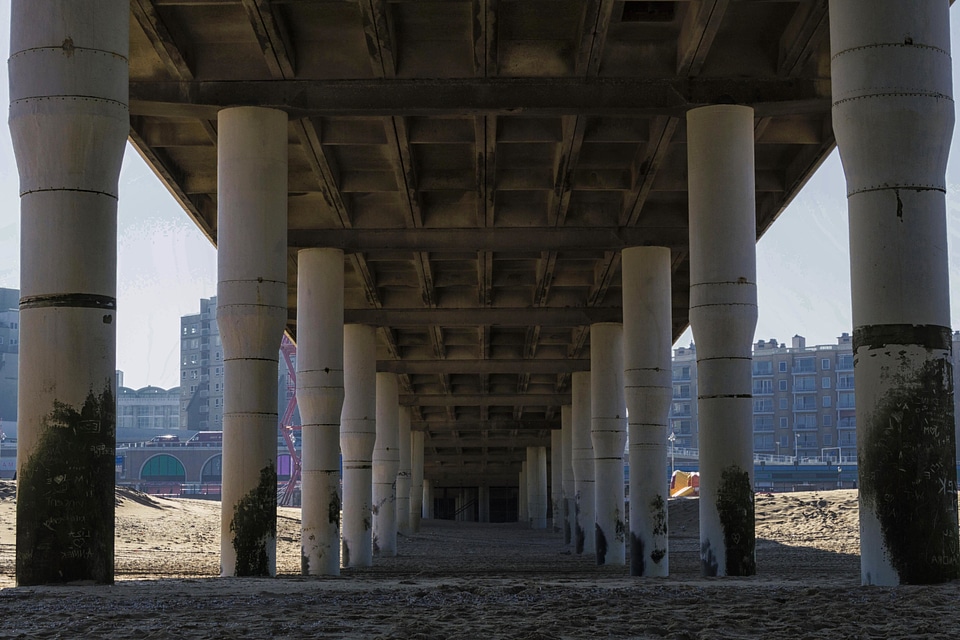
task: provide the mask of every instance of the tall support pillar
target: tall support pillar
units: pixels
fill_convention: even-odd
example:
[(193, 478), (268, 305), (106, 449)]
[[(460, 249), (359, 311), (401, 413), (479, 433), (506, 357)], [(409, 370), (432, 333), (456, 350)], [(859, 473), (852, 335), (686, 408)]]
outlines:
[(19, 430), (17, 465), (16, 581), (20, 586), (81, 581), (112, 585), (114, 579), (114, 500), (116, 305), (116, 225), (118, 178), (129, 125), (127, 101), (129, 3), (119, 0), (86, 3), (46, 0), (13, 0), (11, 13), (10, 98), (9, 124), (20, 177), (21, 235)]
[(399, 400), (397, 375), (392, 373), (376, 373), (376, 441), (373, 457), (374, 498), (373, 511), (373, 537), (374, 553), (383, 556), (395, 556), (397, 552), (397, 529), (396, 484), (399, 467), (399, 449), (398, 445), (399, 423)]
[(672, 394), (671, 346), (672, 342), (671, 285), (671, 250), (663, 247), (635, 247), (622, 250), (621, 269), (622, 274), (625, 390), (628, 414), (630, 483), (630, 573), (634, 576), (669, 576), (667, 498), (667, 435), (669, 406)]
[(411, 449), (411, 407), (400, 407), (399, 414), (398, 448), (399, 456), (399, 468), (396, 481), (396, 512), (398, 532), (404, 535), (410, 535), (411, 531), (410, 520), (410, 492), (412, 468)]
[(224, 352), (223, 479), (221, 516), (221, 575), (226, 576), (266, 576), (276, 574), (277, 359), (280, 342), (287, 317), (287, 254), (286, 249), (287, 207), (287, 116), (283, 111), (254, 107), (237, 107), (218, 112), (218, 323)]
[(526, 474), (527, 498), (531, 528), (540, 530), (547, 528), (547, 504), (548, 500), (547, 485), (546, 446), (528, 446), (527, 451)]
[(752, 108), (733, 105), (717, 105), (690, 110), (687, 115), (690, 242), (690, 320), (697, 347), (701, 487), (700, 512), (701, 571), (704, 576), (745, 576), (755, 574), (755, 523), (753, 474), (751, 346), (757, 320), (756, 291), (756, 213), (754, 183), (754, 120)]
[(528, 485), (527, 474), (528, 462), (525, 460), (521, 462), (521, 470), (519, 476), (519, 487), (518, 504), (519, 518), (520, 522), (530, 524), (531, 518), (528, 503)]
[(595, 517), (595, 488), (594, 455), (591, 433), (591, 372), (574, 372), (571, 377), (572, 401), (572, 439), (571, 452), (575, 481), (575, 547), (576, 553), (592, 554), (596, 552)]
[(344, 397), (344, 331), (343, 327), (344, 255), (340, 249), (318, 248), (299, 250), (298, 255), (297, 313), (297, 383), (296, 396), (302, 419), (302, 487), (301, 570), (304, 575), (340, 575), (340, 551), (340, 421)]
[(482, 523), (490, 523), (490, 491), (489, 487), (485, 485), (478, 486), (478, 521)]
[(882, 585), (941, 583), (960, 576), (954, 420), (945, 192), (945, 172), (954, 120), (950, 55), (949, 2), (940, 0), (905, 3), (892, 0), (830, 2), (834, 128), (847, 181), (849, 219), (861, 541), (862, 583)]
[(562, 405), (561, 410), (562, 457), (562, 503), (564, 544), (569, 545), (574, 542), (574, 533), (576, 529), (576, 485), (574, 477), (572, 454), (572, 405)]
[(553, 533), (562, 533), (563, 517), (562, 512), (563, 508), (562, 489), (562, 435), (561, 430), (551, 430), (550, 464), (550, 481), (551, 510), (552, 514), (551, 519)]
[(591, 325), (591, 405), (592, 409), (591, 436), (594, 450), (596, 506), (596, 564), (625, 564), (624, 481), (623, 455), (626, 444), (626, 415), (622, 345), (623, 329), (619, 323), (599, 323)]
[(423, 504), (423, 490), (424, 480), (423, 476), (424, 454), (424, 431), (411, 431), (411, 474), (409, 516), (411, 534), (420, 532)]
[(423, 506), (422, 517), (425, 519), (434, 519), (433, 481), (425, 478), (423, 482), (423, 490), (422, 494)]
[(343, 522), (341, 546), (341, 562), (344, 567), (368, 567), (372, 565), (372, 509), (373, 481), (372, 460), (376, 437), (376, 336), (374, 326), (349, 324), (344, 326), (344, 400), (341, 418), (340, 444), (343, 458)]

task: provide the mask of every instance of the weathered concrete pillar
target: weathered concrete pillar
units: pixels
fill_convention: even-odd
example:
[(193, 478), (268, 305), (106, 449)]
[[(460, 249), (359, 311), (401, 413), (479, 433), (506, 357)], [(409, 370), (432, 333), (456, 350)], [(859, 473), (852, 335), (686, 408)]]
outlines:
[(397, 375), (392, 373), (376, 373), (376, 442), (373, 455), (374, 500), (373, 509), (373, 537), (374, 553), (384, 556), (395, 556), (397, 552), (397, 531), (396, 482), (399, 469), (399, 449), (398, 445), (399, 423), (399, 403)]
[(945, 191), (945, 172), (954, 120), (950, 49), (949, 3), (943, 0), (906, 3), (893, 0), (830, 2), (834, 128), (847, 181), (850, 240), (854, 363), (855, 367), (862, 577), (863, 584), (940, 583), (960, 576), (949, 294)]
[(422, 517), (425, 519), (434, 519), (434, 513), (433, 486), (433, 481), (425, 478), (423, 482), (423, 491), (422, 495), (423, 505)]
[(755, 530), (753, 474), (751, 347), (757, 319), (756, 294), (756, 213), (754, 183), (754, 110), (745, 106), (719, 105), (695, 109), (687, 112), (690, 243), (690, 321), (697, 345), (699, 436), (701, 483), (700, 512), (701, 569), (704, 576), (743, 576), (755, 574)]
[(340, 575), (340, 421), (344, 397), (344, 332), (343, 328), (344, 256), (340, 249), (318, 248), (299, 250), (298, 255), (297, 313), (297, 381), (296, 396), (302, 419), (302, 512), (301, 545), (302, 573), (306, 575)]
[(266, 576), (275, 574), (276, 558), (277, 359), (280, 342), (287, 317), (287, 254), (286, 250), (287, 188), (287, 115), (282, 111), (253, 107), (236, 107), (218, 112), (218, 323), (224, 351), (223, 478), (221, 520), (221, 572), (223, 576)]
[(399, 456), (399, 468), (396, 481), (396, 498), (397, 528), (398, 532), (404, 535), (410, 535), (411, 531), (410, 520), (410, 492), (412, 468), (411, 447), (411, 407), (400, 407), (399, 414), (398, 448)]
[(409, 515), (410, 521), (410, 532), (415, 533), (420, 531), (423, 506), (423, 492), (424, 480), (423, 476), (424, 458), (424, 431), (411, 431), (411, 474)]
[(594, 454), (591, 433), (591, 372), (574, 372), (571, 377), (572, 401), (572, 443), (571, 447), (572, 465), (574, 471), (576, 504), (575, 509), (575, 545), (576, 553), (594, 554), (596, 550), (596, 540), (595, 523), (596, 517), (595, 496)]
[(562, 532), (563, 518), (562, 479), (562, 437), (561, 430), (552, 430), (551, 435), (550, 462), (550, 472), (551, 518), (552, 530), (556, 533)]
[(490, 523), (490, 491), (488, 486), (482, 485), (478, 487), (478, 521), (484, 523)]
[(572, 453), (572, 405), (563, 405), (561, 409), (562, 457), (562, 499), (564, 544), (569, 545), (574, 542), (574, 535), (576, 528), (576, 486), (573, 468)]
[(599, 323), (591, 325), (591, 405), (592, 411), (591, 436), (594, 450), (596, 507), (596, 552), (597, 564), (625, 564), (624, 479), (623, 453), (626, 445), (626, 409), (624, 395), (624, 377), (622, 347), (622, 326), (618, 323)]
[(521, 470), (519, 476), (519, 490), (518, 499), (519, 521), (525, 523), (530, 524), (531, 520), (528, 499), (527, 460), (521, 461)]
[(341, 562), (344, 567), (368, 567), (372, 565), (372, 519), (373, 475), (372, 460), (376, 436), (376, 336), (374, 326), (349, 324), (344, 326), (344, 400), (341, 418), (340, 443), (343, 461), (343, 520), (341, 550)]
[(10, 94), (9, 124), (20, 177), (21, 253), (18, 420), (16, 578), (20, 586), (81, 581), (112, 585), (114, 578), (114, 502), (116, 303), (116, 220), (119, 171), (129, 127), (127, 62), (129, 3), (121, 0), (82, 3), (47, 0), (12, 0), (9, 70)]
[(547, 505), (548, 501), (547, 484), (546, 447), (540, 446), (527, 446), (526, 474), (527, 499), (531, 528), (536, 529), (547, 529)]
[(667, 462), (667, 435), (669, 406), (672, 394), (671, 348), (672, 344), (671, 281), (671, 250), (663, 247), (635, 247), (622, 250), (621, 269), (622, 276), (625, 391), (628, 413), (630, 484), (630, 574), (636, 576), (669, 576), (667, 501), (668, 497)]

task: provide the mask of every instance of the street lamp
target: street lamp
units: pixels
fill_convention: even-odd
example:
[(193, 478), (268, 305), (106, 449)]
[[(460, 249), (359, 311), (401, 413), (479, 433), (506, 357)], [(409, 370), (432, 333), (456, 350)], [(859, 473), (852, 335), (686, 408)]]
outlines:
[(671, 479), (674, 473), (675, 459), (675, 452), (674, 445), (676, 438), (675, 433), (671, 432), (667, 439), (670, 441), (671, 453)]

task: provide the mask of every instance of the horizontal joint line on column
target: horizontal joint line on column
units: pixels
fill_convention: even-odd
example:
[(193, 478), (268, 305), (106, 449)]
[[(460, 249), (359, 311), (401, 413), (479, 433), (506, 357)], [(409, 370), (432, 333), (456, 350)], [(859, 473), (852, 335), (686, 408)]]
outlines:
[[(222, 279), (218, 280), (218, 284), (237, 283), (254, 283), (261, 284), (265, 283), (270, 284), (280, 284), (287, 286), (288, 282), (284, 281), (272, 280), (264, 278), (242, 278), (240, 279)], [(246, 303), (237, 303), (241, 305)]]
[(749, 281), (745, 279), (734, 281), (712, 281), (697, 283), (691, 283), (689, 288), (717, 285), (756, 285), (756, 281)]
[(931, 91), (884, 91), (882, 92), (873, 92), (865, 94), (853, 96), (835, 101), (831, 104), (835, 107), (844, 103), (874, 98), (905, 97), (922, 97), (953, 102), (952, 96), (943, 93)]
[(21, 298), (19, 304), (20, 310), (29, 309), (57, 307), (82, 308), (90, 308), (111, 311), (116, 311), (116, 298), (95, 294), (74, 293), (70, 294), (62, 294), (27, 296)]
[(124, 110), (129, 110), (128, 103), (113, 99), (100, 96), (82, 95), (59, 94), (56, 95), (25, 96), (11, 101), (11, 106), (15, 104), (55, 100), (70, 101), (84, 101), (105, 103), (114, 105), (120, 107)]
[(716, 394), (714, 395), (698, 395), (698, 400), (711, 399), (752, 399), (754, 395), (750, 394)]
[(82, 193), (103, 196), (114, 200), (118, 200), (118, 195), (98, 190), (61, 187), (52, 187), (50, 188), (42, 188), (19, 192), (21, 197), (28, 195), (42, 193), (58, 193), (67, 192)]
[(726, 356), (719, 356), (717, 357), (698, 358), (696, 362), (704, 362), (720, 360), (737, 360), (752, 361), (752, 357)]
[(279, 358), (267, 358), (245, 357), (238, 357), (226, 358), (226, 356), (222, 362), (229, 362), (252, 361), (259, 361), (277, 363)]
[(882, 191), (898, 191), (902, 190), (913, 191), (934, 191), (946, 193), (946, 187), (942, 185), (934, 185), (930, 184), (926, 185), (916, 184), (899, 184), (897, 185), (882, 185), (867, 187), (848, 192), (847, 196), (848, 198), (852, 196), (864, 193), (868, 193)]
[[(128, 57), (117, 52), (106, 49), (102, 49), (91, 47), (85, 47), (72, 45), (68, 48), (71, 53), (82, 52), (90, 52), (120, 59), (124, 61), (128, 61)], [(10, 61), (22, 55), (40, 51), (49, 51), (62, 53), (67, 50), (63, 45), (53, 45), (45, 47), (32, 47), (20, 50), (10, 55)]]
[(833, 59), (850, 52), (870, 49), (887, 48), (908, 48), (912, 50), (920, 49), (924, 49), (940, 53), (946, 56), (950, 57), (950, 52), (938, 47), (932, 45), (919, 43), (911, 44), (897, 41), (895, 42), (882, 42), (851, 47), (836, 52), (830, 57)]
[(611, 457), (595, 457), (594, 459), (595, 461), (612, 460), (622, 460), (622, 456), (613, 456)]

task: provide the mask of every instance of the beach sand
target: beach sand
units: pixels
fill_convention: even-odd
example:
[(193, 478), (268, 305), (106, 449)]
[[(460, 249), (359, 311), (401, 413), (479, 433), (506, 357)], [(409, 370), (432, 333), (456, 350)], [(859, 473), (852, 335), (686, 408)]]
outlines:
[(14, 500), (12, 482), (0, 486), (0, 638), (454, 638), (672, 638), (804, 638), (830, 640), (850, 638), (957, 638), (960, 634), (960, 583), (922, 587), (860, 587), (856, 492), (850, 491), (757, 495), (757, 577), (701, 579), (699, 572), (697, 499), (670, 502), (670, 579), (636, 579), (622, 566), (597, 567), (593, 558), (575, 555), (556, 532), (531, 530), (521, 524), (483, 524), (425, 520), (420, 534), (399, 537), (397, 558), (377, 558), (372, 569), (344, 569), (340, 577), (299, 577), (299, 510), (280, 508), (278, 524), (278, 579), (219, 579), (219, 503), (159, 499), (128, 492), (118, 493), (116, 586), (14, 587)]

